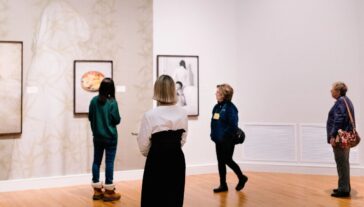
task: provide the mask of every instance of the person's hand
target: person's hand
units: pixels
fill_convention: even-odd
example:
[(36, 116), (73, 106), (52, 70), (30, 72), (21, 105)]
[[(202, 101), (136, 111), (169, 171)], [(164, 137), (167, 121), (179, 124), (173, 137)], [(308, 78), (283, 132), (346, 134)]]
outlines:
[(335, 147), (336, 145), (335, 138), (332, 137), (330, 140), (330, 143), (332, 147)]

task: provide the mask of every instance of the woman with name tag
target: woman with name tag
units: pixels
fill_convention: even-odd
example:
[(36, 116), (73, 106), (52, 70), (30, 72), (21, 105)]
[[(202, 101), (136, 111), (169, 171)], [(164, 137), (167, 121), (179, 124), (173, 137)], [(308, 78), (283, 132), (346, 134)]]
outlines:
[(217, 103), (214, 107), (212, 112), (211, 125), (211, 134), (210, 134), (212, 141), (214, 141), (216, 145), (216, 151), (218, 163), (218, 167), (220, 179), (220, 186), (212, 191), (216, 193), (228, 191), (228, 186), (226, 182), (226, 164), (230, 167), (238, 177), (239, 181), (235, 188), (238, 192), (243, 189), (248, 179), (248, 177), (243, 174), (240, 168), (237, 164), (233, 159), (233, 156), (235, 144), (233, 142), (232, 137), (238, 126), (238, 111), (235, 105), (231, 102), (233, 95), (233, 88), (228, 84), (217, 85), (216, 93), (216, 97)]

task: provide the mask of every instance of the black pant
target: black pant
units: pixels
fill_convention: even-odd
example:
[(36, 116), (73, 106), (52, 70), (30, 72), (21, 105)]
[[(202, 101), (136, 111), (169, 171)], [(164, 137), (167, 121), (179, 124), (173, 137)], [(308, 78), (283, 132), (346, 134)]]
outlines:
[(350, 166), (349, 162), (350, 148), (346, 148), (344, 149), (340, 147), (334, 147), (333, 149), (335, 157), (335, 159), (337, 167), (338, 177), (339, 177), (338, 182), (338, 190), (342, 192), (349, 192), (349, 194), (351, 190), (350, 183)]
[(234, 160), (233, 162), (233, 156), (235, 145), (231, 142), (223, 142), (219, 143), (216, 143), (216, 152), (217, 156), (219, 173), (220, 179), (220, 184), (222, 185), (226, 185), (226, 165), (227, 165), (232, 169), (239, 179), (239, 180), (244, 178), (243, 174), (240, 168)]

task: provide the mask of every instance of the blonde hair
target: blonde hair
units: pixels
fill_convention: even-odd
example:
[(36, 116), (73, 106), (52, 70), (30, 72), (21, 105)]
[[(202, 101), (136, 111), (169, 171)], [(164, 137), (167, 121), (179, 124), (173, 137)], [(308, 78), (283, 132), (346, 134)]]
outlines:
[(228, 84), (224, 83), (224, 84), (217, 85), (217, 87), (220, 91), (222, 94), (224, 98), (224, 100), (231, 101), (233, 96), (234, 91), (232, 87)]
[(337, 91), (339, 91), (340, 95), (341, 96), (345, 96), (348, 89), (348, 88), (344, 82), (342, 82), (338, 81), (338, 82), (333, 83), (333, 88)]
[(174, 81), (170, 76), (166, 75), (161, 75), (156, 81), (154, 85), (154, 94), (153, 99), (157, 101), (158, 103), (158, 105), (172, 105), (176, 103), (177, 101), (175, 83)]

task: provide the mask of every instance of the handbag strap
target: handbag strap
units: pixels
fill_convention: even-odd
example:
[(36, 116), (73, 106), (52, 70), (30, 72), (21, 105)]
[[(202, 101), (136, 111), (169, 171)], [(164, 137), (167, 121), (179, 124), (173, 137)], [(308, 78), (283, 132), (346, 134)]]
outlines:
[(353, 127), (354, 132), (356, 130), (355, 123), (352, 116), (351, 111), (347, 102), (344, 96), (343, 99), (345, 103), (349, 116), (351, 123)]

